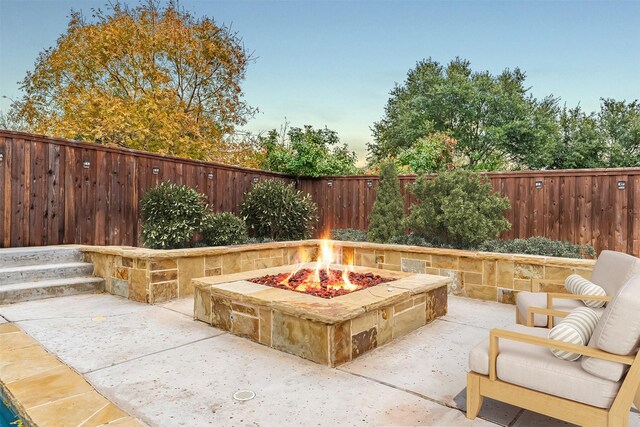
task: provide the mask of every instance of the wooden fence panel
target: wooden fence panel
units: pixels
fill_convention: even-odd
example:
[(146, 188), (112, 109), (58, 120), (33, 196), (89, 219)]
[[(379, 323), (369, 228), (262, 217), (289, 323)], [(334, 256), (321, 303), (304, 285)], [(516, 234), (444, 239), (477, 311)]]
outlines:
[[(350, 176), (298, 179), (282, 174), (177, 158), (80, 142), (0, 130), (0, 217), (0, 246), (11, 247), (62, 244), (141, 245), (139, 203), (145, 192), (162, 181), (170, 181), (196, 188), (206, 196), (208, 203), (214, 211), (238, 212), (245, 193), (257, 182), (267, 179), (276, 179), (295, 184), (298, 189), (309, 194), (318, 205), (319, 218), (316, 237), (331, 229), (342, 228), (367, 229), (379, 179), (377, 176)], [(640, 256), (640, 168), (487, 173), (494, 190), (509, 199), (512, 207), (504, 213), (513, 227), (502, 234), (501, 238), (521, 238), (540, 236), (593, 245), (597, 250), (612, 249)], [(400, 180), (406, 213), (416, 201), (406, 187), (416, 179), (411, 175), (402, 175)]]
[[(617, 250), (640, 256), (640, 168), (624, 168), (620, 169), (603, 169), (488, 173), (487, 175), (495, 191), (508, 199), (512, 207), (505, 212), (505, 216), (512, 225), (511, 229), (502, 233), (501, 238), (509, 239), (539, 236), (591, 245), (599, 252), (605, 249)], [(316, 238), (326, 230), (340, 228), (367, 229), (378, 180), (378, 176), (351, 176), (347, 177), (327, 177), (299, 180), (299, 189), (310, 194), (318, 206), (319, 218)], [(403, 175), (400, 179), (405, 209), (408, 214), (411, 203), (417, 202), (405, 186), (415, 180), (415, 176)], [(625, 189), (619, 189), (617, 182), (625, 182)], [(329, 181), (333, 182), (332, 188), (327, 185)]]
[(177, 158), (87, 143), (0, 130), (0, 217), (0, 247), (13, 247), (66, 244), (125, 245), (141, 246), (140, 233), (139, 202), (146, 191), (163, 181), (170, 181), (195, 187), (206, 196), (209, 204), (214, 210), (238, 212), (245, 192), (249, 190), (256, 180), (277, 179), (289, 181), (290, 177), (283, 174), (232, 167), (225, 165)]
[(628, 235), (626, 252), (638, 256), (640, 253), (640, 174), (633, 175), (629, 174), (628, 187), (629, 200), (628, 203), (629, 208), (627, 213), (630, 225), (630, 232)]

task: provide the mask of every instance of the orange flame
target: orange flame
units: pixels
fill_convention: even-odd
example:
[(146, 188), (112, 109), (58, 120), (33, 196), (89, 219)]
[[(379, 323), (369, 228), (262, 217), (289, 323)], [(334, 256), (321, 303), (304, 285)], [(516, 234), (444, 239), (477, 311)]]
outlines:
[[(281, 283), (294, 290), (304, 292), (310, 289), (319, 288), (322, 286), (321, 272), (324, 270), (324, 274), (331, 279), (335, 274), (330, 271), (331, 264), (336, 263), (337, 255), (334, 249), (334, 243), (329, 237), (328, 233), (323, 233), (313, 273), (308, 275), (303, 281), (296, 284), (289, 283), (290, 279), (304, 267), (304, 263), (311, 261), (309, 252), (302, 249), (298, 249), (297, 259), (300, 263)], [(338, 281), (338, 283), (325, 284), (326, 286), (335, 289), (344, 289), (350, 291), (354, 291), (360, 288), (349, 280), (349, 274), (353, 269), (353, 259), (343, 259), (344, 269), (341, 276), (341, 280), (334, 276), (332, 282)]]
[(353, 271), (353, 258), (350, 256), (347, 260), (343, 254), (343, 262), (345, 266), (344, 271), (343, 269), (342, 279), (345, 285), (344, 287), (346, 290), (353, 291), (358, 289), (357, 285), (351, 283), (349, 279), (349, 273)]

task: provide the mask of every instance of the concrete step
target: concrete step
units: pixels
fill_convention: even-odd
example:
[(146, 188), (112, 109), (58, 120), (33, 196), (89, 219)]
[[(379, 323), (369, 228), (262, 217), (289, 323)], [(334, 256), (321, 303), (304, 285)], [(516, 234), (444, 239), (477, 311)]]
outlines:
[(17, 267), (33, 265), (69, 263), (74, 262), (79, 262), (83, 260), (83, 253), (76, 248), (70, 247), (68, 248), (64, 247), (46, 246), (44, 247), (36, 247), (10, 248), (0, 249), (0, 269), (5, 268)]
[(7, 285), (30, 282), (35, 282), (44, 280), (61, 279), (83, 276), (89, 276), (93, 274), (93, 266), (91, 263), (79, 262), (69, 262), (69, 263), (34, 265), (16, 267), (0, 268), (0, 288)]
[(75, 277), (63, 279), (47, 280), (7, 285), (0, 286), (0, 305), (40, 299), (88, 293), (99, 293), (104, 292), (104, 281), (102, 278), (90, 277)]

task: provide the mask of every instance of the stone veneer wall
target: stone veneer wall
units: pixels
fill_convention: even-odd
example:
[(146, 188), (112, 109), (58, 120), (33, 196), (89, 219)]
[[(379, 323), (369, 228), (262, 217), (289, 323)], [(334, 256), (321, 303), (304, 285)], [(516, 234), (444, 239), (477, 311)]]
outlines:
[(564, 279), (569, 275), (575, 273), (589, 279), (596, 260), (590, 260), (470, 251), (368, 243), (336, 242), (336, 247), (342, 247), (343, 263), (353, 258), (355, 265), (391, 270), (439, 275), (451, 277), (453, 282), (449, 290), (451, 294), (473, 298), (511, 304), (515, 304), (515, 297), (519, 291), (565, 292)]
[(191, 280), (195, 278), (235, 273), (296, 263), (296, 256), (302, 249), (306, 256), (314, 257), (317, 250), (317, 241), (311, 241), (284, 242), (228, 247), (195, 248), (175, 250), (158, 250), (129, 247), (108, 247), (86, 246), (81, 248), (85, 255), (85, 260), (94, 264), (94, 275), (105, 279), (105, 291), (139, 302), (152, 304), (194, 294), (194, 289)]
[[(338, 253), (335, 262), (344, 264), (352, 261), (356, 265), (390, 270), (448, 276), (454, 280), (448, 291), (454, 295), (513, 304), (518, 291), (545, 291), (564, 292), (563, 280), (569, 275), (575, 273), (589, 279), (595, 261), (563, 258), (505, 254), (408, 246), (335, 241), (334, 246)], [(94, 274), (105, 279), (107, 292), (140, 302), (157, 303), (193, 294), (192, 278), (235, 273), (296, 263), (302, 250), (304, 259), (314, 259), (318, 250), (320, 240), (308, 240), (227, 247), (198, 248), (175, 250), (156, 250), (126, 247), (82, 247), (86, 260), (94, 264)]]
[[(446, 314), (448, 305), (447, 285), (452, 279), (441, 277), (365, 269), (398, 280), (331, 299), (325, 299), (248, 282), (257, 273), (251, 272), (239, 273), (227, 276), (211, 277), (194, 280), (195, 289), (194, 302), (194, 318), (221, 329), (273, 348), (333, 367), (348, 362), (373, 349), (386, 344)], [(261, 270), (259, 274), (277, 274), (288, 271), (289, 266)]]

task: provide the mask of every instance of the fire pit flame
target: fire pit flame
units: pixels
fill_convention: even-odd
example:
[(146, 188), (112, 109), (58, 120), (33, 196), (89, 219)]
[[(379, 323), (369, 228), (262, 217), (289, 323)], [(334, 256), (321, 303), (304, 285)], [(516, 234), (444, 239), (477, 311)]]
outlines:
[[(330, 266), (335, 260), (335, 255), (333, 249), (333, 242), (323, 236), (320, 246), (320, 253), (318, 257), (313, 275), (307, 275), (301, 283), (290, 287), (294, 290), (301, 292), (305, 292), (309, 289), (320, 289), (322, 286), (321, 270), (329, 280), (326, 286), (335, 290), (351, 288), (350, 291), (356, 290), (357, 286), (352, 285), (349, 281), (346, 268), (342, 276), (342, 282), (336, 281), (330, 270)], [(292, 273), (290, 277), (281, 282), (282, 284), (289, 285), (289, 279), (301, 269), (299, 268)]]
[(349, 291), (353, 291), (358, 290), (358, 286), (354, 284), (353, 285), (349, 279), (350, 268), (350, 264), (349, 266), (348, 264), (342, 274), (343, 288)]
[(333, 248), (333, 242), (327, 239), (323, 239), (320, 246), (320, 252), (318, 258), (315, 262), (315, 269), (304, 268), (304, 263), (312, 261), (308, 259), (300, 259), (301, 263), (289, 274), (283, 274), (259, 277), (250, 281), (278, 288), (291, 290), (325, 298), (332, 298), (382, 283), (391, 281), (394, 279), (387, 279), (371, 273), (354, 273), (353, 268), (353, 259), (344, 259), (344, 270), (331, 269), (331, 264), (335, 262), (336, 257)]

